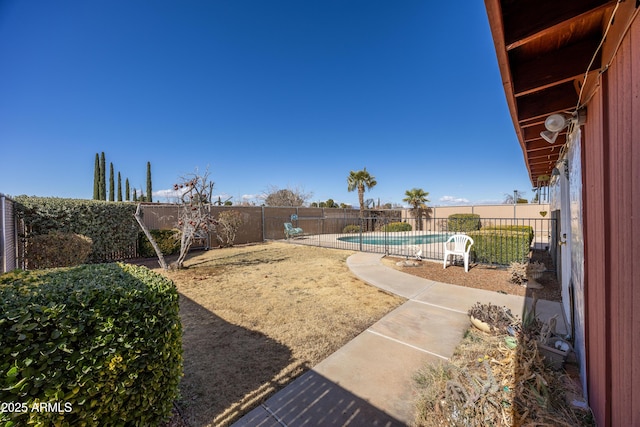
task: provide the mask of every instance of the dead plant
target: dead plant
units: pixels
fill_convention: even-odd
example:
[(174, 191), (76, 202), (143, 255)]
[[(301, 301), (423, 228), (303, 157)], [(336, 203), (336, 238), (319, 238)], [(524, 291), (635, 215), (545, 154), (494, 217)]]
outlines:
[(547, 367), (538, 352), (536, 340), (526, 335), (519, 336), (517, 347), (512, 349), (505, 345), (505, 335), (491, 335), (470, 329), (448, 363), (427, 366), (416, 374), (414, 379), (421, 396), (417, 404), (416, 424), (420, 426), (508, 426), (519, 425), (594, 426), (593, 419), (589, 414), (573, 408), (566, 402), (565, 393), (569, 388), (564, 373), (555, 371)]
[(522, 285), (526, 282), (527, 278), (527, 263), (512, 262), (508, 270), (510, 274), (510, 281), (515, 284)]
[(494, 305), (495, 304), (483, 304), (478, 302), (469, 309), (468, 314), (481, 321), (486, 323), (490, 326), (491, 330), (497, 333), (506, 333), (508, 327), (513, 325), (519, 323), (517, 319), (507, 307)]

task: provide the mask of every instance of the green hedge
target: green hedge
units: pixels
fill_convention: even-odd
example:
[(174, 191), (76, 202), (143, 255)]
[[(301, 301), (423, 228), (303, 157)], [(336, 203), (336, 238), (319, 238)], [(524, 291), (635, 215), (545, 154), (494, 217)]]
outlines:
[(529, 255), (531, 242), (529, 234), (525, 232), (510, 231), (504, 230), (483, 230), (468, 233), (469, 236), (473, 238), (474, 244), (471, 248), (471, 257), (478, 262), (485, 263), (493, 263), (503, 265), (509, 265), (513, 262), (525, 262)]
[(381, 231), (386, 232), (398, 232), (411, 231), (412, 229), (411, 225), (409, 223), (403, 222), (391, 222), (391, 223), (384, 225), (381, 229)]
[(453, 214), (448, 216), (447, 226), (449, 232), (459, 232), (468, 233), (480, 229), (480, 216), (477, 214)]
[(135, 256), (135, 248), (138, 237), (139, 227), (134, 217), (136, 205), (132, 203), (54, 198), (19, 196), (15, 198), (17, 215), (24, 221), (27, 238), (56, 231), (79, 234), (89, 237), (93, 241), (92, 251), (87, 261), (95, 263)]
[(492, 226), (482, 227), (482, 231), (496, 230), (500, 230), (517, 232), (521, 232), (525, 233), (529, 235), (529, 245), (533, 241), (534, 235), (534, 230), (532, 226), (516, 225), (502, 225), (498, 226)]
[(361, 228), (360, 227), (359, 225), (352, 224), (344, 227), (342, 232), (345, 233), (360, 233)]
[[(171, 255), (179, 253), (181, 243), (176, 233), (179, 233), (179, 230), (171, 229), (173, 230), (150, 230), (151, 235), (155, 240), (163, 254), (164, 255)], [(153, 257), (157, 256), (153, 247), (147, 238), (144, 232), (140, 231), (138, 237), (138, 252), (141, 257)]]
[[(148, 426), (157, 425), (170, 415), (182, 372), (182, 328), (180, 322), (177, 290), (171, 281), (145, 268), (119, 263), (86, 265), (71, 268), (26, 272), (17, 270), (0, 276), (0, 401), (27, 405), (16, 413), (0, 413), (0, 425), (39, 425), (74, 426), (131, 425)], [(62, 412), (40, 412), (30, 409), (42, 403), (62, 405)]]
[(35, 269), (76, 266), (84, 263), (87, 259), (92, 249), (92, 242), (90, 238), (77, 234), (54, 231), (50, 233), (35, 236), (29, 240), (26, 250), (29, 262), (28, 269)]

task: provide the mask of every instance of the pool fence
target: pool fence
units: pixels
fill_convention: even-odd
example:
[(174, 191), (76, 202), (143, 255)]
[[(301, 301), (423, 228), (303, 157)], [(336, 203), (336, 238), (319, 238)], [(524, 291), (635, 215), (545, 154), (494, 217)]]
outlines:
[[(302, 234), (284, 240), (294, 243), (338, 249), (379, 253), (392, 256), (438, 260), (443, 261), (446, 242), (453, 234), (467, 234), (475, 240), (472, 252), (472, 260), (476, 263), (506, 265), (513, 261), (524, 262), (530, 257), (532, 250), (549, 250), (553, 245), (556, 232), (555, 219), (541, 218), (479, 218), (479, 230), (465, 232), (459, 230), (459, 223), (452, 221), (448, 218), (429, 218), (419, 231), (409, 226), (404, 217), (366, 217), (361, 219), (357, 216), (349, 218), (303, 217), (293, 215), (289, 217), (269, 217), (268, 222), (282, 224), (290, 221), (293, 226), (302, 229)], [(530, 243), (526, 237), (514, 238), (513, 228), (530, 227), (532, 234)], [(403, 228), (397, 224), (407, 224), (408, 231), (396, 231)]]

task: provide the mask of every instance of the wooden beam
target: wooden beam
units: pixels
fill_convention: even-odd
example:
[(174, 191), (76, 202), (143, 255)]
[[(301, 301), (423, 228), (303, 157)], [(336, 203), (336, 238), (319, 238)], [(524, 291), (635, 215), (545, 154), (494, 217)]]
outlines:
[(559, 147), (563, 146), (566, 142), (566, 133), (562, 133), (558, 135), (558, 136), (554, 144), (551, 144), (538, 135), (538, 139), (531, 139), (526, 142), (526, 151), (530, 151), (543, 150), (555, 147)]
[(542, 155), (536, 154), (532, 154), (528, 155), (528, 162), (533, 165), (533, 164), (542, 163), (550, 161), (553, 161), (554, 163), (558, 160), (559, 156), (559, 151), (558, 149), (558, 153), (543, 153)]
[(504, 39), (507, 50), (511, 50), (545, 34), (558, 30), (557, 26), (570, 27), (576, 21), (589, 14), (598, 12), (616, 2), (614, 0), (514, 0), (503, 2)]
[(532, 163), (530, 163), (530, 166), (532, 171), (534, 170), (538, 171), (543, 170), (551, 170), (557, 159), (556, 160), (552, 159), (546, 159), (544, 160), (536, 161)]
[(520, 126), (524, 131), (525, 128), (535, 126), (544, 125), (545, 119), (546, 117), (542, 118), (538, 117), (536, 118), (518, 121)]
[(545, 142), (546, 145), (540, 148), (535, 149), (527, 150), (529, 157), (553, 156), (553, 155), (557, 156), (560, 151), (561, 144), (557, 144), (551, 145)]
[[(514, 81), (514, 92), (516, 97), (525, 95), (582, 77), (585, 73), (600, 41), (600, 35), (596, 38), (592, 37), (566, 47), (552, 51), (539, 57), (520, 62), (512, 61), (512, 70)], [(598, 51), (597, 57), (589, 70), (599, 69), (600, 64), (600, 52)]]
[(553, 166), (543, 170), (536, 171), (532, 171), (530, 175), (531, 179), (535, 186), (536, 178), (539, 176), (543, 175), (547, 175), (551, 176)]
[(555, 160), (549, 160), (547, 161), (543, 161), (532, 163), (530, 163), (530, 165), (532, 172), (534, 171), (538, 172), (551, 171), (556, 162)]
[(555, 162), (558, 158), (559, 157), (557, 153), (547, 152), (548, 153), (544, 153), (541, 155), (534, 155), (528, 158), (529, 163), (532, 165), (551, 162)]
[(568, 82), (560, 85), (551, 87), (547, 89), (524, 96), (518, 97), (516, 101), (518, 114), (520, 121), (536, 118), (541, 118), (557, 112), (566, 111), (572, 111), (577, 105), (578, 95), (572, 83)]
[[(541, 139), (540, 132), (546, 130), (544, 123), (541, 123), (536, 125), (528, 127), (523, 127), (523, 138), (526, 143), (533, 140), (537, 140)], [(528, 148), (528, 143), (527, 146)]]

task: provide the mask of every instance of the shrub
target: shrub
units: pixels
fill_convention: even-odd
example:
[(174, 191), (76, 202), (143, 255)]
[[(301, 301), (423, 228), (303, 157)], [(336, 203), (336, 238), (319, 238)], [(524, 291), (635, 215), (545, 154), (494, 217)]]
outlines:
[(37, 269), (57, 267), (66, 267), (79, 265), (84, 263), (87, 259), (92, 249), (92, 240), (86, 236), (72, 233), (64, 233), (56, 231), (50, 233), (36, 236), (29, 239), (27, 243), (27, 249), (28, 267), (31, 269)]
[[(178, 253), (180, 250), (179, 230), (173, 229), (171, 230), (149, 230), (152, 236), (158, 245), (163, 255), (172, 255)], [(139, 232), (138, 239), (138, 252), (141, 257), (155, 257), (156, 253), (153, 247), (143, 232)]]
[(56, 231), (67, 233), (77, 233), (88, 237), (93, 241), (92, 251), (87, 261), (95, 263), (135, 256), (135, 249), (139, 228), (134, 218), (136, 205), (131, 203), (117, 203), (94, 200), (84, 200), (43, 197), (19, 196), (15, 198), (17, 215), (24, 223), (28, 238)]
[(0, 413), (0, 425), (88, 425), (156, 425), (170, 416), (173, 401), (177, 396), (179, 379), (182, 374), (181, 326), (179, 317), (178, 292), (171, 281), (145, 268), (119, 263), (86, 265), (70, 268), (27, 272), (17, 271), (0, 276), (0, 400), (4, 402), (19, 402), (31, 408), (41, 402), (64, 402), (66, 413), (29, 411), (14, 414)]
[(360, 226), (358, 225), (352, 224), (344, 227), (342, 232), (345, 233), (360, 233)]
[(388, 224), (385, 224), (381, 229), (381, 231), (388, 232), (398, 232), (411, 231), (412, 229), (411, 225), (409, 223), (403, 222), (392, 222)]
[(448, 231), (453, 232), (459, 232), (468, 233), (480, 229), (480, 216), (477, 214), (453, 214), (449, 215), (447, 223)]
[(530, 251), (530, 243), (529, 234), (521, 232), (498, 230), (479, 230), (468, 234), (474, 239), (474, 244), (471, 248), (472, 256), (477, 262), (488, 263), (494, 263), (502, 265), (508, 265), (514, 262), (526, 262)]
[(487, 231), (492, 230), (499, 230), (519, 232), (527, 233), (529, 236), (529, 245), (533, 240), (534, 234), (534, 230), (532, 226), (516, 225), (501, 225), (497, 226), (492, 226), (482, 227), (482, 229)]
[(234, 210), (229, 211), (224, 211), (220, 213), (217, 220), (216, 231), (217, 237), (223, 247), (233, 246), (238, 229), (243, 223), (242, 214)]

